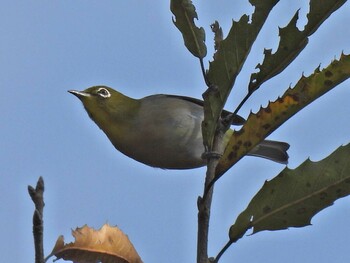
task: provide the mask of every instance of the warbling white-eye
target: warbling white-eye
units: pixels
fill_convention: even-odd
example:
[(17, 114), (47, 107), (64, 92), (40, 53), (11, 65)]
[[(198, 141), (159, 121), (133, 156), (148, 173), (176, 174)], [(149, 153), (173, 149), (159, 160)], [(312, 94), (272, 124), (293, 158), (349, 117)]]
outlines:
[[(202, 159), (202, 155), (205, 151), (202, 138), (201, 125), (204, 117), (202, 101), (192, 98), (173, 95), (153, 95), (138, 99), (128, 97), (106, 86), (95, 86), (82, 91), (70, 90), (70, 92), (81, 100), (89, 116), (103, 131), (117, 150), (134, 159), (149, 166), (167, 169), (190, 169), (206, 165), (206, 160)], [(248, 155), (263, 157), (281, 163), (287, 163), (288, 159), (287, 149), (289, 145), (283, 142), (265, 140), (251, 151)], [(233, 131), (228, 129), (224, 140), (228, 142), (229, 138)], [(237, 124), (243, 124), (244, 119), (237, 116), (236, 120)], [(223, 115), (229, 114), (224, 110)]]

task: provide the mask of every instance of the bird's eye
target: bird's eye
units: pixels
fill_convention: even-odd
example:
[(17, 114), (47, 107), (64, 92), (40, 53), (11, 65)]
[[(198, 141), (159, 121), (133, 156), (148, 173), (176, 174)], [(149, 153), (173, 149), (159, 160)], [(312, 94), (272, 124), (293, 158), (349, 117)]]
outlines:
[(97, 94), (102, 97), (105, 98), (109, 97), (111, 96), (110, 92), (106, 89), (105, 88), (101, 88), (97, 90)]

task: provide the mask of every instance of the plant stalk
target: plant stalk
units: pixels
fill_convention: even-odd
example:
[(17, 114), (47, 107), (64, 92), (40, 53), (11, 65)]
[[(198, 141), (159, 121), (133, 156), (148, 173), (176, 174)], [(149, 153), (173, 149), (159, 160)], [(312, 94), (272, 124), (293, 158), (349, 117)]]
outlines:
[(216, 166), (218, 165), (220, 157), (223, 151), (222, 146), (224, 132), (219, 129), (215, 136), (213, 146), (212, 152), (207, 153), (207, 169), (203, 193), (203, 197), (199, 197), (197, 202), (198, 208), (198, 223), (197, 246), (197, 263), (209, 263), (208, 250), (208, 242), (209, 228), (211, 207), (213, 195), (213, 186), (207, 191), (209, 184), (214, 180), (215, 176)]
[(33, 231), (35, 250), (35, 263), (43, 263), (45, 262), (44, 257), (43, 234), (43, 217), (44, 201), (43, 197), (44, 189), (44, 182), (42, 177), (40, 177), (35, 188), (31, 186), (28, 186), (28, 191), (34, 204), (35, 204), (35, 208), (33, 218)]

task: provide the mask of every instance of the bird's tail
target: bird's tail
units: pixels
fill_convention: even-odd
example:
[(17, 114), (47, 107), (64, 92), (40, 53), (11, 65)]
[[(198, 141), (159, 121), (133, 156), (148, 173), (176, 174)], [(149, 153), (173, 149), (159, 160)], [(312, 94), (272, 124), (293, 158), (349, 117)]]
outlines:
[(247, 155), (260, 157), (284, 164), (288, 164), (288, 159), (289, 157), (287, 151), (289, 148), (289, 144), (284, 142), (267, 140), (264, 140), (252, 150)]

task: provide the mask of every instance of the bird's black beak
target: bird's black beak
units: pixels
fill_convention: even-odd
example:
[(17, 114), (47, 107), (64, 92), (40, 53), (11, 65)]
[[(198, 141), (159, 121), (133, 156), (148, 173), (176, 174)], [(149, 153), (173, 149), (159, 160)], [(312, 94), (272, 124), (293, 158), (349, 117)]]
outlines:
[(80, 99), (84, 98), (85, 97), (89, 97), (90, 95), (89, 93), (82, 91), (72, 90), (68, 90), (68, 92), (74, 95)]

